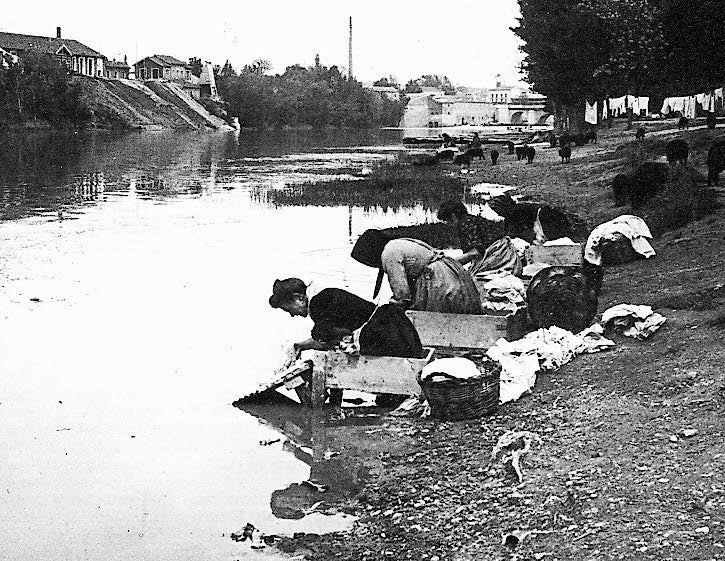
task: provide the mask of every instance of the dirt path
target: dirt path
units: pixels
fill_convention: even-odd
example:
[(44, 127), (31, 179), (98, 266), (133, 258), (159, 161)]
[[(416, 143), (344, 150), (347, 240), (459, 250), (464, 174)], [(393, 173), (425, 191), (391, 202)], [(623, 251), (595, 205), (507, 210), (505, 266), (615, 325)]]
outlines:
[[(351, 535), (301, 536), (280, 543), (281, 549), (315, 559), (375, 559), (476, 560), (485, 559), (604, 560), (608, 559), (695, 560), (725, 559), (725, 449), (722, 416), (725, 411), (725, 347), (722, 343), (725, 326), (724, 236), (725, 211), (721, 210), (655, 240), (656, 258), (606, 269), (598, 310), (620, 303), (647, 304), (667, 317), (667, 323), (649, 340), (637, 341), (614, 335), (617, 346), (609, 352), (579, 357), (555, 373), (540, 376), (533, 393), (499, 409), (496, 417), (459, 423), (390, 419), (390, 439), (404, 430), (412, 445), (382, 457), (379, 474), (350, 507), (361, 518)], [(484, 181), (515, 185), (538, 200), (565, 206), (585, 218), (590, 227), (629, 210), (613, 208), (608, 186), (612, 176), (630, 165), (632, 151), (645, 151), (649, 158), (658, 156), (663, 142), (657, 138), (640, 145), (622, 146), (635, 132), (616, 129), (602, 133), (598, 144), (575, 149), (570, 165), (560, 164), (555, 149), (539, 150), (531, 166), (507, 157), (494, 167), (488, 162), (475, 164), (470, 183)], [(491, 449), (506, 430), (531, 430), (543, 438), (523, 460), (524, 482), (520, 486), (512, 471), (490, 460)], [(696, 148), (690, 159), (695, 173), (706, 174), (703, 163), (712, 130), (681, 133)], [(503, 535), (516, 529), (528, 532), (515, 549), (502, 544)]]

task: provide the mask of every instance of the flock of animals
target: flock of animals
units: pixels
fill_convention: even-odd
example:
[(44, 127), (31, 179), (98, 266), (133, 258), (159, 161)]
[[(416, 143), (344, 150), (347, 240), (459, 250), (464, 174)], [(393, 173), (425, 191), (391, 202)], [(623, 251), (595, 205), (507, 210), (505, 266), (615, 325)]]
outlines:
[[(683, 138), (675, 138), (666, 145), (667, 164), (656, 162), (644, 162), (630, 173), (616, 175), (611, 183), (615, 206), (624, 206), (628, 201), (633, 208), (638, 208), (657, 193), (669, 177), (669, 169), (674, 166), (686, 166), (689, 154), (689, 145)], [(419, 155), (413, 159), (413, 165), (432, 165), (442, 161), (451, 161), (455, 164), (469, 166), (474, 158), (484, 159), (485, 155), (482, 147), (469, 145), (465, 151), (459, 153), (458, 148), (449, 146), (441, 149), (434, 155)], [(578, 146), (597, 142), (597, 132), (593, 128), (584, 133), (571, 134), (566, 131), (558, 136), (551, 131), (541, 139), (549, 142), (551, 148), (559, 147), (558, 154), (563, 165), (569, 163), (572, 153), (572, 145)], [(708, 177), (708, 185), (717, 185), (720, 173), (725, 172), (725, 137), (719, 137), (714, 140), (709, 148), (707, 157)], [(510, 140), (503, 144), (509, 155), (516, 155), (518, 161), (533, 162), (536, 155), (536, 149), (527, 143), (517, 146)], [(497, 165), (500, 155), (499, 149), (493, 148), (489, 152), (492, 165)], [(685, 117), (681, 117), (678, 122), (678, 130), (688, 130), (691, 121)], [(715, 114), (710, 113), (705, 121), (709, 128), (714, 129), (716, 124)], [(636, 129), (635, 138), (640, 141), (645, 138), (646, 130), (643, 126)]]

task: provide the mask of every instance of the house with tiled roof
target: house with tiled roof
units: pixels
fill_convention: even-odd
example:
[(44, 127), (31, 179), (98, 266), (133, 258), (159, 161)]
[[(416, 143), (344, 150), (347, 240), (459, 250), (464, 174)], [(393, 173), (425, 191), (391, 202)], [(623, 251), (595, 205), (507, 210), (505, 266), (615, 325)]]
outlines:
[(130, 67), (127, 63), (125, 55), (123, 61), (109, 60), (105, 61), (105, 77), (112, 79), (128, 79), (130, 75)]
[(56, 37), (50, 37), (0, 32), (0, 49), (20, 58), (29, 53), (50, 55), (67, 65), (72, 72), (88, 76), (100, 77), (104, 76), (106, 56), (76, 40), (62, 38), (61, 27), (56, 27)]
[(136, 78), (140, 80), (148, 80), (163, 79), (184, 82), (190, 81), (191, 71), (186, 63), (169, 55), (160, 55), (156, 54), (140, 60), (134, 65)]

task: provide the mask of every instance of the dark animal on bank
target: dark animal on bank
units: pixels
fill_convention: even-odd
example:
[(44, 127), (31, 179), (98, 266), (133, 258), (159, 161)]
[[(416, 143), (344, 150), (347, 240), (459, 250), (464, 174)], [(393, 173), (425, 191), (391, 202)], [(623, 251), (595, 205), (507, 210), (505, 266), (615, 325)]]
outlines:
[(570, 146), (566, 145), (568, 146), (564, 146), (559, 149), (559, 155), (561, 158), (562, 163), (569, 163), (572, 151)]
[(542, 230), (547, 239), (556, 239), (567, 236), (571, 236), (571, 227), (568, 217), (562, 212), (550, 206), (534, 203), (515, 203), (508, 194), (490, 199), (489, 205), (496, 213), (504, 217), (504, 230), (506, 235), (512, 237), (519, 237), (531, 242), (535, 237), (534, 224), (538, 216)]
[(669, 176), (669, 168), (667, 164), (656, 162), (643, 162), (635, 171), (632, 175), (629, 186), (629, 196), (632, 209), (640, 208), (644, 203), (656, 194), (667, 180)]
[(714, 113), (710, 111), (706, 117), (706, 124), (709, 129), (715, 129), (717, 121), (717, 119)]
[(439, 161), (439, 156), (426, 153), (422, 154), (415, 154), (411, 156), (411, 164), (414, 166), (429, 166), (436, 165)]
[(471, 158), (477, 157), (477, 158), (481, 159), (485, 158), (483, 150), (480, 146), (475, 148), (470, 148), (465, 152), (470, 155)]
[(635, 137), (638, 141), (644, 139), (646, 133), (646, 129), (643, 127), (639, 127), (636, 132)]
[(536, 152), (534, 147), (529, 146), (528, 148), (527, 146), (526, 153), (527, 163), (530, 164), (533, 162)]
[(508, 154), (511, 155), (513, 155), (514, 154), (515, 146), (513, 142), (511, 141), (507, 141), (505, 144), (508, 150)]
[(689, 147), (686, 141), (679, 138), (671, 140), (667, 145), (666, 152), (667, 161), (672, 165), (677, 164), (686, 165), (688, 159)]
[(687, 130), (689, 127), (689, 119), (683, 116), (679, 118), (678, 123), (678, 129), (683, 130)]
[(526, 152), (527, 148), (526, 146), (517, 146), (515, 147), (515, 151), (517, 158), (518, 162), (519, 161), (523, 160), (526, 156)]
[(613, 179), (612, 184), (612, 188), (615, 205), (617, 207), (625, 205), (629, 197), (629, 193), (631, 178), (624, 174), (618, 174)]
[(597, 133), (597, 131), (593, 129), (589, 129), (585, 134), (585, 140), (588, 144), (589, 142), (593, 143), (597, 143), (598, 138)]
[(499, 153), (496, 149), (492, 149), (490, 152), (491, 162), (492, 160), (492, 165), (496, 165), (499, 157)]
[(437, 152), (438, 159), (442, 160), (453, 160), (456, 151), (452, 149), (444, 149)]
[(712, 144), (709, 149), (707, 158), (708, 174), (708, 186), (717, 185), (719, 180), (719, 174), (725, 170), (725, 138), (717, 138)]
[(456, 155), (453, 161), (454, 164), (461, 165), (470, 166), (472, 158), (470, 151), (466, 151), (466, 152)]

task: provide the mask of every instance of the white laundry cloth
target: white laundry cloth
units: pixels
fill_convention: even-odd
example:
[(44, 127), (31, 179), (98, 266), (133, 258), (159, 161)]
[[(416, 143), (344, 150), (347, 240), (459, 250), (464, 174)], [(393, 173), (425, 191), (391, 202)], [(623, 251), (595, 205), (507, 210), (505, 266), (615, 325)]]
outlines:
[(665, 99), (660, 113), (665, 114), (672, 112), (679, 111), (684, 114), (685, 106), (687, 97), (681, 96), (676, 97), (670, 97)]
[(608, 110), (609, 112), (608, 103), (608, 99), (607, 101), (606, 99), (602, 101), (602, 106), (601, 119), (605, 121), (608, 117)]
[(637, 338), (641, 340), (646, 338), (659, 329), (659, 328), (667, 319), (663, 316), (653, 311), (651, 307), (642, 305), (619, 304), (608, 309), (602, 314), (602, 323), (606, 325), (611, 323), (615, 326), (625, 328), (623, 332), (625, 336)]
[(622, 215), (596, 227), (590, 234), (585, 247), (584, 258), (589, 262), (595, 265), (601, 265), (601, 250), (600, 246), (602, 241), (614, 239), (615, 234), (622, 234), (629, 239), (635, 251), (646, 258), (650, 258), (656, 254), (648, 240), (652, 239), (652, 235), (646, 223), (639, 217), (631, 215)]
[(609, 108), (613, 116), (619, 116), (624, 110), (626, 103), (626, 96), (622, 96), (617, 98), (611, 98), (608, 100), (609, 104)]
[(695, 96), (688, 96), (686, 100), (684, 111), (684, 116), (691, 119), (696, 119), (696, 100)]
[(500, 386), (500, 403), (515, 400), (534, 386), (538, 369), (553, 370), (567, 363), (579, 354), (596, 352), (614, 346), (613, 342), (601, 336), (603, 329), (599, 326), (595, 325), (576, 335), (564, 329), (554, 326), (527, 334), (524, 338), (511, 342), (501, 338), (487, 351), (487, 355), (501, 364), (502, 368)]
[(597, 116), (598, 104), (596, 101), (592, 104), (585, 100), (585, 122), (596, 125), (598, 123)]
[(641, 96), (638, 98), (639, 110), (639, 114), (645, 113), (644, 114), (650, 113), (649, 112), (649, 97), (647, 96)]
[(577, 243), (572, 240), (568, 237), (563, 237), (558, 239), (546, 241), (543, 245), (546, 246), (558, 246), (577, 245)]
[(491, 280), (479, 286), (479, 292), (481, 292), (481, 302), (484, 313), (489, 311), (498, 312), (515, 312), (526, 305), (526, 289), (521, 279), (511, 274), (505, 273), (499, 273), (492, 276)]
[(442, 358), (434, 360), (426, 365), (422, 370), (420, 377), (422, 381), (429, 381), (433, 382), (439, 380), (444, 381), (451, 377), (461, 380), (465, 380), (480, 375), (480, 373), (475, 363), (468, 359), (461, 357), (453, 357), (451, 358)]

